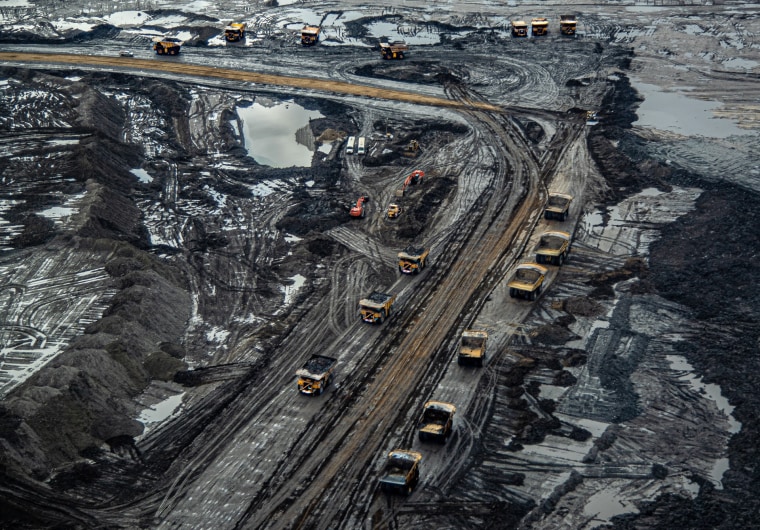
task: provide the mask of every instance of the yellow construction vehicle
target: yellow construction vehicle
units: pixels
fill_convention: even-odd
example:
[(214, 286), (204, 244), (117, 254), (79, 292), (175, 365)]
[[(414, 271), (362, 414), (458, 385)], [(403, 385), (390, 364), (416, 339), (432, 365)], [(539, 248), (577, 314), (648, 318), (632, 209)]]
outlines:
[(574, 36), (576, 33), (576, 27), (577, 23), (575, 15), (560, 15), (560, 31), (562, 35)]
[(296, 371), (298, 389), (301, 393), (309, 395), (321, 395), (332, 380), (332, 371), (337, 359), (316, 354), (311, 356), (302, 368)]
[(395, 300), (395, 295), (388, 294), (374, 291), (367, 298), (359, 300), (359, 314), (361, 319), (365, 322), (382, 324), (386, 318), (390, 316), (392, 306)]
[(511, 32), (513, 37), (527, 37), (528, 26), (526, 22), (522, 20), (511, 21)]
[(404, 59), (405, 54), (408, 50), (408, 47), (404, 41), (394, 41), (392, 42), (381, 42), (379, 45), (383, 59)]
[(301, 44), (305, 46), (309, 46), (314, 45), (318, 42), (321, 28), (317, 26), (310, 26), (306, 25), (302, 28), (301, 35)]
[(245, 38), (245, 32), (247, 25), (243, 22), (234, 22), (224, 28), (224, 35), (225, 39), (229, 42), (236, 42), (241, 40)]
[(182, 42), (180, 39), (169, 37), (157, 37), (153, 39), (153, 49), (157, 55), (176, 55), (180, 53)]
[(523, 297), (529, 300), (535, 300), (541, 291), (543, 282), (548, 271), (545, 267), (534, 263), (525, 263), (517, 266), (515, 273), (507, 285), (509, 289), (510, 298)]
[(398, 270), (404, 274), (418, 274), (426, 266), (430, 249), (423, 247), (415, 247), (414, 245), (410, 245), (402, 251), (398, 253)]
[(430, 441), (441, 443), (445, 443), (452, 431), (453, 427), (453, 418), (456, 411), (456, 406), (450, 403), (430, 400), (424, 404), (422, 416), (418, 424), (418, 434), (419, 440), (423, 442)]
[(400, 214), (402, 210), (401, 206), (395, 203), (390, 203), (387, 209), (387, 216), (389, 219), (393, 219), (397, 218)]
[(388, 454), (383, 476), (380, 480), (380, 487), (383, 492), (390, 493), (399, 493), (405, 495), (410, 495), (419, 482), (419, 464), (422, 459), (420, 452), (398, 449), (392, 451)]
[(561, 266), (565, 262), (570, 251), (570, 245), (571, 237), (570, 233), (562, 231), (548, 231), (542, 235), (536, 248), (536, 263), (547, 263)]
[(540, 18), (534, 18), (531, 20), (532, 36), (543, 36), (547, 35), (548, 31), (548, 20), (542, 17)]
[(544, 218), (548, 220), (553, 219), (564, 221), (567, 219), (569, 212), (569, 208), (573, 198), (571, 195), (560, 193), (550, 192), (544, 214)]
[(472, 364), (483, 367), (483, 362), (485, 358), (486, 346), (488, 335), (487, 331), (481, 330), (465, 330), (462, 334), (459, 348), (458, 359), (458, 365), (462, 365)]

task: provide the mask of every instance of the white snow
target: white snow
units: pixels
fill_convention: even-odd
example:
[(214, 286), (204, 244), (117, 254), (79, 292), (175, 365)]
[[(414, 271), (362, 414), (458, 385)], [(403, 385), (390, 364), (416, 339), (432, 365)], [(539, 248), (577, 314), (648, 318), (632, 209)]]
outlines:
[(136, 176), (142, 183), (149, 183), (153, 181), (153, 177), (149, 173), (143, 169), (139, 168), (136, 168), (129, 171)]
[(292, 284), (281, 286), (284, 293), (284, 304), (287, 305), (291, 304), (294, 300), (296, 294), (300, 288), (305, 284), (306, 278), (299, 274), (297, 274), (291, 278)]
[(181, 410), (183, 398), (185, 394), (184, 392), (167, 398), (165, 400), (143, 410), (137, 420), (144, 424), (145, 428), (143, 435), (156, 426), (168, 419), (178, 414)]

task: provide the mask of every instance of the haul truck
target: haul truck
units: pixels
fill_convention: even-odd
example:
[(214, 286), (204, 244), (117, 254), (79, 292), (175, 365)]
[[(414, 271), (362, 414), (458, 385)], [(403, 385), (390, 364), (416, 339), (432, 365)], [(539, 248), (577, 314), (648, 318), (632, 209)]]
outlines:
[(310, 26), (306, 25), (302, 28), (301, 35), (301, 44), (305, 46), (309, 46), (314, 45), (318, 42), (321, 28), (316, 26)]
[(439, 401), (428, 401), (423, 408), (423, 413), (418, 425), (418, 434), (419, 440), (423, 442), (432, 441), (440, 443), (445, 443), (452, 431), (453, 425), (453, 418), (457, 408), (453, 404)]
[(544, 36), (548, 34), (548, 20), (542, 17), (540, 18), (534, 18), (531, 20), (532, 36)]
[(404, 274), (418, 274), (426, 266), (430, 250), (424, 247), (415, 247), (414, 245), (410, 245), (402, 251), (398, 253), (398, 267), (400, 272)]
[(321, 395), (326, 387), (331, 383), (333, 368), (337, 360), (335, 358), (319, 355), (312, 355), (302, 368), (296, 371), (298, 388), (301, 393), (309, 395)]
[(392, 451), (388, 454), (383, 476), (380, 480), (380, 486), (381, 490), (387, 493), (398, 493), (406, 495), (410, 495), (418, 483), (419, 479), (419, 466), (422, 456), (419, 452), (399, 449)]
[(540, 265), (533, 263), (527, 263), (518, 265), (512, 278), (508, 283), (509, 293), (511, 297), (524, 297), (531, 301), (536, 299), (542, 288), (542, 285), (547, 273), (547, 269)]
[(390, 316), (392, 306), (395, 300), (395, 295), (375, 291), (366, 298), (359, 301), (359, 312), (361, 319), (365, 322), (374, 324), (375, 323), (382, 324), (386, 318)]
[(560, 31), (562, 35), (574, 36), (576, 33), (576, 29), (577, 23), (575, 15), (560, 15)]
[(392, 59), (404, 59), (406, 51), (408, 51), (408, 47), (404, 41), (395, 41), (393, 42), (382, 42), (379, 44), (382, 57), (387, 60)]
[(234, 22), (224, 28), (224, 35), (225, 39), (229, 42), (236, 42), (241, 40), (245, 38), (246, 23), (242, 22)]
[(564, 221), (567, 219), (570, 205), (573, 199), (572, 195), (566, 195), (568, 194), (550, 192), (544, 214), (546, 220), (554, 219)]
[(171, 37), (156, 37), (153, 41), (153, 49), (157, 55), (178, 55), (180, 52), (182, 41), (179, 39)]
[(482, 367), (485, 358), (488, 333), (483, 330), (467, 330), (463, 331), (460, 343), (458, 357), (458, 365), (464, 365), (471, 364)]
[(511, 32), (513, 37), (527, 37), (527, 32), (528, 26), (526, 22), (521, 20), (511, 21)]
[(560, 231), (549, 231), (542, 234), (536, 249), (536, 262), (540, 264), (547, 263), (561, 266), (565, 262), (570, 251), (570, 246), (571, 236), (568, 232)]

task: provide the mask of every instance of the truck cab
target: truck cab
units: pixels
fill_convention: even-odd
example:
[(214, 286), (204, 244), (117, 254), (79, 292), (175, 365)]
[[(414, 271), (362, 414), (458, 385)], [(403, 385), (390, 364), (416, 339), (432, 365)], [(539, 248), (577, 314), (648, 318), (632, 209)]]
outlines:
[(439, 443), (446, 443), (446, 441), (451, 434), (453, 427), (453, 418), (456, 411), (455, 404), (432, 400), (425, 403), (423, 410), (422, 416), (418, 424), (418, 437), (421, 442), (433, 441)]
[(399, 449), (390, 452), (387, 457), (382, 478), (380, 480), (380, 487), (383, 492), (410, 495), (418, 484), (419, 478), (419, 466), (422, 456), (419, 452)]

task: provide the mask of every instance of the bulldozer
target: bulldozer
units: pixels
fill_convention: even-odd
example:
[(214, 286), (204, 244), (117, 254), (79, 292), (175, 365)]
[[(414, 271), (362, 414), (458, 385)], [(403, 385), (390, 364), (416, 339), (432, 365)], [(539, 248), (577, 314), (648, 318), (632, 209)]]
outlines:
[(411, 185), (417, 184), (421, 184), (425, 173), (421, 170), (415, 170), (407, 176), (401, 188), (396, 190), (395, 195), (398, 197), (403, 197), (405, 193), (407, 188)]
[(314, 45), (319, 42), (319, 37), (321, 30), (321, 28), (317, 26), (310, 26), (306, 25), (302, 28), (301, 35), (301, 44), (304, 46), (309, 46)]
[(157, 55), (178, 55), (180, 52), (182, 41), (179, 39), (171, 37), (156, 37), (153, 41), (153, 49)]
[(246, 23), (242, 22), (234, 22), (224, 28), (224, 35), (225, 39), (229, 42), (236, 42), (241, 40), (245, 38)]
[(403, 151), (403, 155), (407, 157), (416, 157), (420, 149), (419, 141), (412, 139)]
[(389, 60), (390, 59), (396, 59), (403, 60), (406, 52), (408, 51), (408, 47), (404, 41), (394, 41), (392, 42), (379, 42), (380, 49), (383, 59)]

